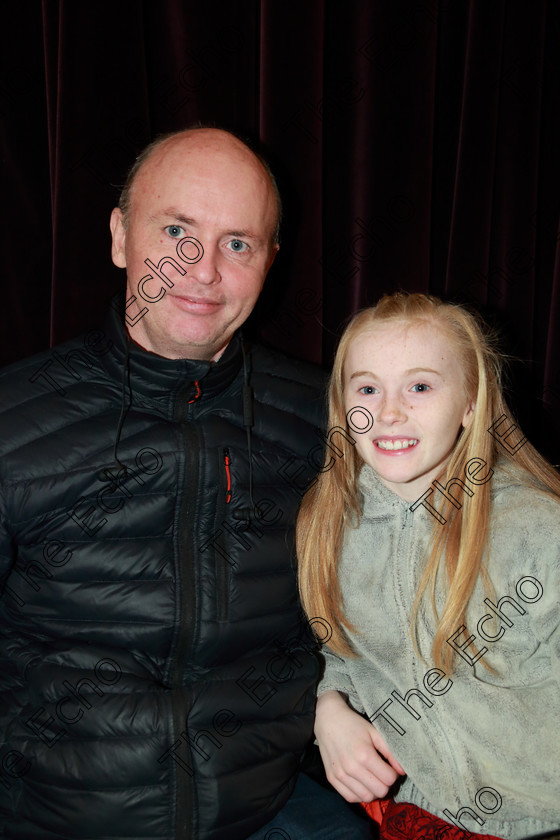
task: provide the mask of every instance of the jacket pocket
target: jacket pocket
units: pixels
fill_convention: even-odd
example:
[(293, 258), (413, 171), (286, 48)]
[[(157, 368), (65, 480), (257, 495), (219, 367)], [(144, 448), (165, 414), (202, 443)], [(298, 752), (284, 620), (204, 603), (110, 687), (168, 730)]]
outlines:
[(217, 598), (216, 613), (218, 621), (225, 621), (227, 617), (228, 595), (230, 580), (230, 566), (225, 541), (226, 530), (224, 526), (232, 496), (231, 463), (230, 452), (228, 448), (219, 448), (218, 453), (220, 462), (218, 466), (220, 477), (216, 510), (215, 531), (216, 535), (215, 548), (215, 553), (217, 592)]

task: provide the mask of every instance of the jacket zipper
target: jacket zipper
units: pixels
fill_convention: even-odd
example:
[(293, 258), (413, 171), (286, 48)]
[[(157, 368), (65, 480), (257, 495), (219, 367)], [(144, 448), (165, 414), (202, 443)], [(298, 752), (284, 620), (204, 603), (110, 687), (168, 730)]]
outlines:
[[(177, 840), (188, 840), (196, 835), (193, 816), (194, 790), (194, 782), (192, 776), (179, 766), (178, 762), (173, 761), (175, 776), (176, 804), (175, 835)], [(173, 721), (173, 728), (174, 742), (181, 741), (179, 749), (186, 754), (186, 763), (194, 772), (194, 764), (189, 742), (183, 735), (187, 730), (187, 717), (186, 710), (192, 702), (192, 696), (187, 689), (180, 690), (176, 689), (172, 693)]]
[[(198, 462), (199, 444), (197, 432), (189, 421), (191, 411), (190, 404), (200, 396), (200, 387), (197, 382), (197, 393), (194, 400), (178, 397), (173, 419), (181, 425), (184, 454), (183, 493), (177, 531), (178, 553), (177, 601), (178, 629), (175, 647), (175, 659), (170, 668), (169, 682), (172, 692), (174, 741), (181, 739), (181, 733), (186, 730), (190, 695), (183, 685), (183, 677), (189, 653), (193, 645), (197, 616), (197, 602), (195, 590), (195, 552), (194, 548), (196, 501), (199, 476)], [(176, 794), (176, 840), (185, 840), (194, 834), (194, 786), (194, 780), (182, 771), (174, 761)], [(188, 752), (188, 763), (193, 766), (191, 748), (187, 742), (184, 747)]]

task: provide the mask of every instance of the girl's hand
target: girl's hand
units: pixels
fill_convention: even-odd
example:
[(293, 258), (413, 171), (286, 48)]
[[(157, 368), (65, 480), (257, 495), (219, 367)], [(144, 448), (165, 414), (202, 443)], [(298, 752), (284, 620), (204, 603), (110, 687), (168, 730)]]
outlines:
[(318, 698), (316, 711), (315, 732), (328, 781), (349, 802), (366, 802), (385, 797), (400, 774), (405, 775), (405, 771), (389, 750), (384, 740), (372, 724), (350, 708), (338, 691), (327, 691)]

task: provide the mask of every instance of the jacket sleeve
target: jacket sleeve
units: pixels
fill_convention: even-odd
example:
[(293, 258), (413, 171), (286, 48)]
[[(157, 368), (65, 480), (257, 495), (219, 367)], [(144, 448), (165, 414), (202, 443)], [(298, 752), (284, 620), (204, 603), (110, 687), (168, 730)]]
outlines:
[(348, 670), (346, 660), (330, 651), (324, 647), (321, 652), (324, 661), (325, 667), (324, 673), (317, 690), (318, 696), (328, 690), (335, 690), (347, 696), (350, 704), (353, 709), (360, 713), (364, 713), (364, 708), (360, 701), (353, 682)]
[[(0, 694), (0, 837), (4, 836), (2, 828), (11, 809), (10, 801), (12, 792), (16, 789), (21, 778), (29, 770), (31, 765), (20, 752), (12, 749), (7, 745), (6, 729), (9, 718), (7, 714), (9, 702), (2, 690)], [(4, 494), (0, 486), (0, 604), (8, 597), (6, 583), (15, 559), (15, 550), (8, 526)], [(12, 668), (7, 660), (3, 640), (5, 633), (5, 616), (2, 604), (0, 608), (2, 615), (0, 622), (0, 671), (3, 675), (4, 680), (8, 679), (7, 690), (8, 694), (16, 679), (9, 679), (15, 676), (11, 674)]]
[(0, 487), (0, 597), (3, 597), (4, 591), (4, 586), (13, 562), (13, 552), (12, 541), (8, 531), (3, 490)]

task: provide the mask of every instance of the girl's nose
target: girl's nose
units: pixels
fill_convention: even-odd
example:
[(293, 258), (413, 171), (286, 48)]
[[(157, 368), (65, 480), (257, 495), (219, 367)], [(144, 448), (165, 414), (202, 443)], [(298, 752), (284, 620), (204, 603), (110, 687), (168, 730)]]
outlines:
[(383, 399), (378, 416), (378, 421), (389, 424), (397, 422), (405, 419), (406, 413), (402, 404), (398, 397), (386, 397)]

